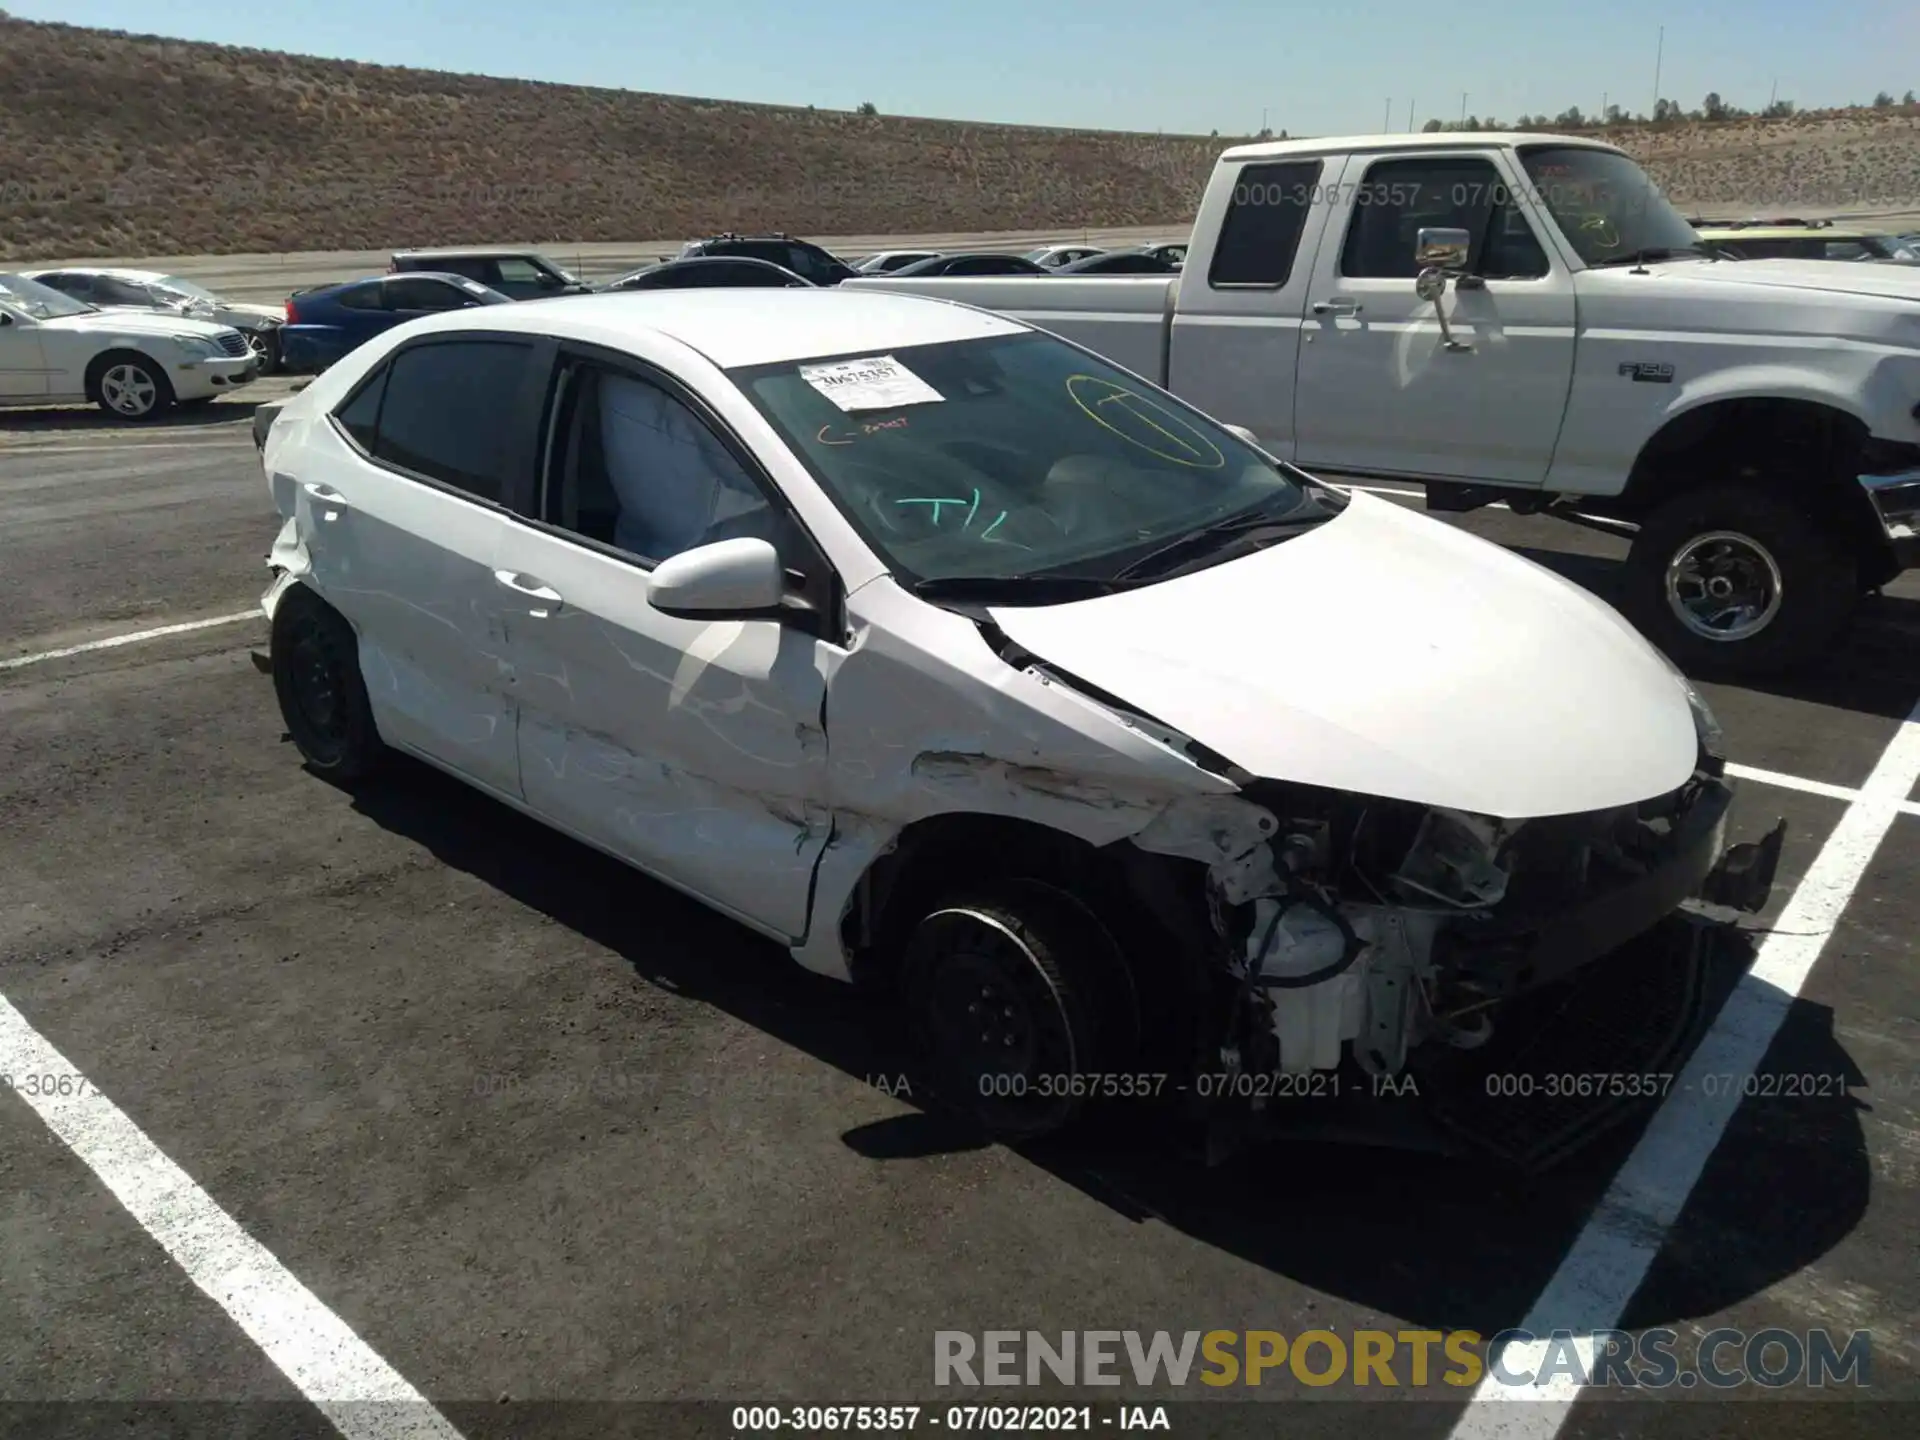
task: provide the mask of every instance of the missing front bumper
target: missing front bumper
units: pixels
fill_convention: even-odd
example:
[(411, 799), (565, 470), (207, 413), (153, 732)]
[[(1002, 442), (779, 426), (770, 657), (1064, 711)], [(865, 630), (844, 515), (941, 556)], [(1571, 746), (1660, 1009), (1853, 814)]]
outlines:
[(1722, 779), (1701, 779), (1696, 797), (1674, 820), (1671, 844), (1658, 865), (1631, 879), (1592, 893), (1579, 903), (1537, 919), (1500, 926), (1484, 941), (1486, 961), (1507, 973), (1504, 988), (1509, 995), (1550, 984), (1623, 947), (1693, 900), (1756, 913), (1769, 901), (1785, 833), (1783, 818), (1763, 840), (1726, 846), (1726, 832), (1733, 791)]

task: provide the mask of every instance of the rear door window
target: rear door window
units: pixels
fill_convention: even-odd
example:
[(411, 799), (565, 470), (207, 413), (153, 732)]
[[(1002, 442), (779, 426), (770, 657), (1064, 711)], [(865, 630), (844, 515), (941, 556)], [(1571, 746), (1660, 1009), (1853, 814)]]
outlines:
[(506, 502), (511, 457), (523, 451), (516, 428), (523, 414), (519, 402), (535, 354), (531, 343), (491, 338), (412, 345), (390, 359), (370, 454), (380, 461), (495, 504)]
[(422, 312), (436, 312), (462, 308), (469, 300), (454, 286), (439, 280), (423, 277), (408, 277), (388, 280), (386, 285), (388, 307), (397, 311)]
[(348, 288), (335, 295), (335, 303), (347, 309), (360, 310), (379, 310), (387, 308), (383, 285), (378, 282)]

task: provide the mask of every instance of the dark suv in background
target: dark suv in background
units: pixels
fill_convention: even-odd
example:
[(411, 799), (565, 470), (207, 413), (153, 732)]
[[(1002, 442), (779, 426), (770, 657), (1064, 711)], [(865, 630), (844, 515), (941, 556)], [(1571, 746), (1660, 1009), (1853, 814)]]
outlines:
[(854, 276), (856, 272), (841, 259), (817, 244), (783, 234), (748, 236), (729, 232), (691, 242), (683, 248), (680, 258), (703, 257), (741, 257), (765, 261), (790, 271), (817, 286), (832, 286)]
[(393, 253), (387, 273), (424, 272), (460, 275), (516, 300), (591, 293), (592, 287), (538, 252), (509, 249), (461, 247), (441, 249), (416, 249)]

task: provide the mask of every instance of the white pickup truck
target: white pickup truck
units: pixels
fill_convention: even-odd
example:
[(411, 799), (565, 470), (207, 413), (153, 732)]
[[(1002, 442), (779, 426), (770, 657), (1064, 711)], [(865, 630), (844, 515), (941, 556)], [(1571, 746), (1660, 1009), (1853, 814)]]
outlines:
[(1290, 141), (1229, 148), (1217, 162), (1195, 223), (1180, 277), (857, 278), (844, 287), (907, 290), (1005, 313), (1078, 343), (1251, 435), (1272, 455), (1335, 480), (1418, 482), (1434, 511), (1465, 511), (1497, 502), (1633, 537), (1621, 607), (1673, 660), (1694, 671), (1752, 674), (1782, 670), (1822, 654), (1840, 635), (1860, 599), (1920, 558), (1920, 272), (1896, 265), (1717, 258), (1625, 152), (1585, 138), (1486, 133)]

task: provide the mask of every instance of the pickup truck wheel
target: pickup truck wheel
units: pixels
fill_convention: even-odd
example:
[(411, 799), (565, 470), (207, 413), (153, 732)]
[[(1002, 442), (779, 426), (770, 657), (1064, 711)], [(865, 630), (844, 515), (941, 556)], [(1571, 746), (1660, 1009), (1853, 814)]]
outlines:
[(1718, 487), (1683, 494), (1644, 518), (1627, 562), (1626, 614), (1674, 662), (1690, 672), (1754, 675), (1790, 670), (1819, 656), (1846, 625), (1861, 594), (1856, 562), (1842, 541), (1782, 498), (1756, 488)]
[(938, 1105), (1002, 1140), (1032, 1139), (1065, 1129), (1082, 1116), (1095, 1077), (1120, 1058), (1123, 1024), (1113, 1023), (1132, 995), (1120, 948), (1091, 912), (1064, 892), (1037, 880), (1010, 879), (957, 889), (932, 907), (912, 930), (902, 960), (902, 989), (915, 1055)]
[(375, 724), (359, 664), (357, 638), (348, 622), (304, 585), (296, 585), (286, 591), (275, 608), (270, 634), (271, 669), (278, 703), (289, 734), (311, 769), (332, 780), (350, 782), (372, 774), (386, 754)]

